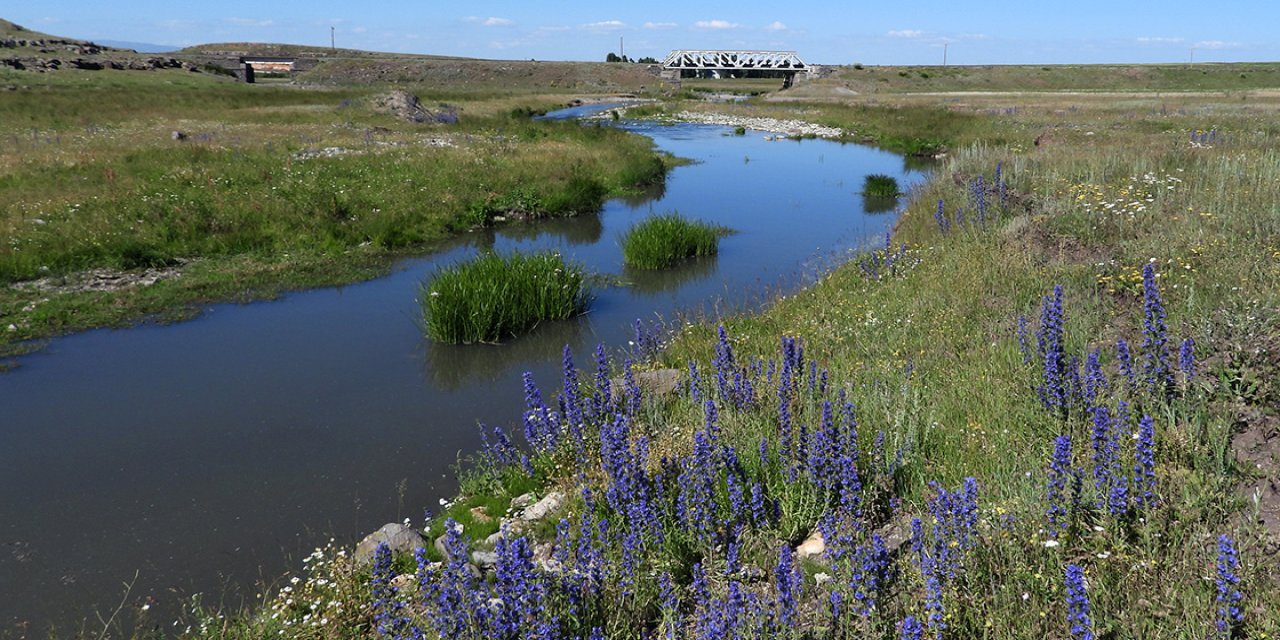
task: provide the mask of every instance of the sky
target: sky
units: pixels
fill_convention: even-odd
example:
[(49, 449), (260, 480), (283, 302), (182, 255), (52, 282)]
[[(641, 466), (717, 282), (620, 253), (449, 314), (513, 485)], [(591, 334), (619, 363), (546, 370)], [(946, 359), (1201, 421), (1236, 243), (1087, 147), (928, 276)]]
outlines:
[(941, 64), (945, 55), (949, 64), (1034, 64), (1280, 61), (1280, 3), (1273, 0), (1224, 0), (1214, 3), (1184, 0), (1075, 0), (1062, 2), (902, 0), (896, 2), (741, 0), (734, 2), (609, 2), (573, 0), (444, 3), (433, 0), (398, 2), (317, 0), (283, 3), (235, 0), (208, 2), (133, 0), (122, 3), (80, 0), (43, 0), (0, 6), (1, 17), (38, 31), (85, 39), (128, 41), (182, 46), (212, 42), (275, 42), (328, 46), (332, 32), (338, 47), (498, 59), (603, 60), (609, 52), (661, 59), (673, 49), (736, 49), (796, 51), (809, 64)]

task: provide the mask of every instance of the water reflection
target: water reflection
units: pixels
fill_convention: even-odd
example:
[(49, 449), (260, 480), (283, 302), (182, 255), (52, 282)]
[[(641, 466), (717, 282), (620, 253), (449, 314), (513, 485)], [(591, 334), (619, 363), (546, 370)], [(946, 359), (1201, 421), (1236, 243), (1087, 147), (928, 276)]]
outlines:
[(888, 213), (894, 211), (898, 201), (898, 197), (888, 196), (869, 196), (865, 194), (861, 196), (862, 200), (862, 208), (865, 213), (872, 214)]
[(693, 282), (711, 277), (717, 270), (717, 256), (712, 255), (690, 259), (670, 268), (654, 270), (637, 269), (624, 266), (622, 277), (625, 284), (637, 293), (651, 294), (674, 290)]
[(589, 245), (601, 241), (604, 227), (600, 215), (595, 212), (571, 217), (547, 219), (534, 222), (513, 222), (490, 228), (486, 228), (477, 232), (478, 241), (483, 249), (492, 250), (499, 239), (521, 242), (530, 242), (543, 238), (560, 238), (572, 245)]
[(423, 373), (431, 385), (449, 391), (454, 391), (481, 383), (500, 382), (510, 383), (513, 376), (506, 375), (523, 363), (553, 361), (559, 358), (565, 345), (569, 345), (576, 354), (589, 354), (594, 345), (590, 343), (594, 336), (589, 316), (561, 321), (545, 322), (528, 335), (499, 344), (454, 345), (439, 343), (424, 343)]
[(644, 186), (631, 193), (620, 196), (618, 200), (633, 208), (638, 207), (663, 198), (666, 194), (666, 182), (662, 181), (654, 184)]

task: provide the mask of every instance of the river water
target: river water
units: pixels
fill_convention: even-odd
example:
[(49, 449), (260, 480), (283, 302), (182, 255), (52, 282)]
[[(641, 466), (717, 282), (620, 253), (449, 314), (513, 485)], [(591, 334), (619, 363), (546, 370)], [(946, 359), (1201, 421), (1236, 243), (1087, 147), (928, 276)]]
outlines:
[[(889, 173), (907, 187), (925, 178), (895, 154), (822, 140), (768, 141), (762, 131), (734, 137), (725, 126), (622, 123), (671, 153), (697, 162), (673, 170), (664, 188), (643, 197), (608, 202), (600, 214), (471, 233), (428, 257), (404, 261), (387, 277), (348, 286), (291, 293), (276, 301), (209, 306), (196, 320), (170, 325), (92, 331), (61, 338), (0, 378), (0, 623), (0, 637), (27, 627), (33, 637), (51, 623), (68, 632), (99, 611), (105, 619), (124, 598), (125, 615), (152, 601), (151, 619), (167, 625), (187, 595), (203, 591), (205, 603), (251, 603), (258, 584), (300, 567), (300, 558), (332, 537), (349, 544), (386, 522), (414, 518), (456, 490), (450, 465), (480, 445), (476, 423), (513, 424), (520, 413), (520, 373), (531, 370), (548, 395), (557, 383), (562, 347), (569, 343), (584, 367), (598, 342), (620, 349), (632, 337), (631, 322), (756, 308), (772, 296), (802, 286), (855, 251), (880, 241), (897, 218), (891, 207), (865, 204), (859, 193), (866, 173)], [(528, 336), (504, 345), (444, 346), (427, 343), (415, 321), (418, 286), (434, 269), (488, 249), (525, 251), (553, 248), (595, 272), (612, 275), (629, 284), (598, 289), (589, 314), (576, 320), (546, 324)], [(721, 239), (719, 255), (658, 274), (623, 270), (617, 238), (646, 215), (671, 211), (728, 226), (737, 232)]]

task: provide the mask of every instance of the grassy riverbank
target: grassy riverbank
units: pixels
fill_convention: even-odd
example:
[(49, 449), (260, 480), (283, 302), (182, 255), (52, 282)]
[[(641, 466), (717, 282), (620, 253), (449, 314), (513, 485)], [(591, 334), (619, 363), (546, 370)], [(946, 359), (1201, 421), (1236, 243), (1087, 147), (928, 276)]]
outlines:
[(644, 138), (608, 128), (529, 120), (525, 114), (565, 103), (570, 97), (524, 93), (455, 95), (445, 99), (423, 91), (423, 107), (442, 122), (421, 124), (401, 121), (375, 106), (383, 87), (318, 88), (247, 86), (182, 72), (126, 73), (67, 72), (45, 76), (23, 75), (22, 81), (36, 85), (0, 99), (0, 138), (7, 140), (0, 154), (0, 349), (15, 351), (21, 341), (97, 326), (120, 325), (148, 316), (181, 317), (205, 301), (253, 299), (291, 288), (350, 282), (382, 273), (396, 256), (420, 252), (466, 230), (510, 221), (593, 213), (606, 198), (630, 193), (664, 178), (667, 163)]
[[(416, 624), (431, 637), (508, 622), (523, 633), (546, 621), (570, 637), (639, 637), (642, 631), (720, 637), (726, 628), (789, 637), (899, 637), (915, 622), (943, 638), (1083, 637), (1073, 625), (1101, 638), (1274, 637), (1280, 632), (1280, 584), (1270, 555), (1280, 541), (1280, 448), (1271, 434), (1280, 420), (1280, 158), (1275, 151), (1280, 103), (1262, 95), (1242, 102), (1211, 95), (1096, 97), (1005, 94), (990, 96), (907, 96), (874, 103), (829, 95), (820, 102), (729, 106), (739, 114), (795, 117), (878, 135), (882, 144), (935, 136), (949, 152), (932, 181), (914, 193), (889, 247), (855, 258), (813, 286), (754, 316), (686, 326), (658, 353), (637, 340), (636, 382), (575, 353), (580, 370), (564, 381), (544, 380), (520, 431), (532, 437), (516, 452), (500, 437), (462, 475), (464, 495), (428, 526), (429, 537), (446, 535), (445, 516), (464, 525), (442, 545), (460, 557), (463, 536), (485, 549), (511, 499), (533, 487), (564, 493), (566, 505), (497, 548), (501, 570), (494, 584), (475, 583), (461, 560), (438, 565), (439, 550), (427, 549), (417, 580), (392, 577), (415, 569), (409, 557), (370, 573), (336, 549), (320, 550), (297, 586), (266, 594), (267, 608), (229, 620), (196, 614), (191, 634), (202, 637), (332, 637), (403, 633)], [(826, 555), (797, 560), (792, 550), (817, 530), (825, 533)], [(639, 371), (678, 371), (679, 389), (660, 394)], [(502, 599), (514, 618), (494, 612), (494, 597)], [(1121, 340), (1133, 356), (1129, 378)]]

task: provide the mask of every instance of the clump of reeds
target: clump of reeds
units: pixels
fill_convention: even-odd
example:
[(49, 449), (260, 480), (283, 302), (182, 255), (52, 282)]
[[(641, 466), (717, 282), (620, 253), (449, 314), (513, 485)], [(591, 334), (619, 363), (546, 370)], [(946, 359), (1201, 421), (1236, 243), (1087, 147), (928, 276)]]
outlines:
[(719, 237), (727, 231), (723, 228), (700, 221), (691, 221), (675, 213), (651, 217), (633, 227), (622, 239), (623, 261), (629, 266), (641, 269), (659, 269), (668, 267), (682, 260), (694, 257), (713, 255), (717, 253)]
[(438, 269), (421, 288), (420, 297), (423, 325), (428, 336), (439, 342), (456, 343), (496, 342), (525, 333), (542, 321), (566, 319), (585, 312), (591, 298), (582, 267), (564, 261), (560, 254), (549, 252), (522, 254), (517, 252), (505, 257), (494, 253), (485, 253), (470, 260)]
[(900, 194), (899, 187), (896, 179), (890, 176), (882, 174), (870, 174), (865, 177), (864, 182), (863, 195), (871, 197), (895, 197)]

